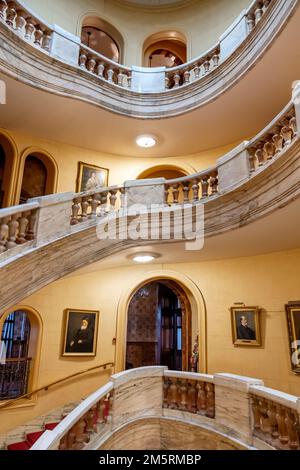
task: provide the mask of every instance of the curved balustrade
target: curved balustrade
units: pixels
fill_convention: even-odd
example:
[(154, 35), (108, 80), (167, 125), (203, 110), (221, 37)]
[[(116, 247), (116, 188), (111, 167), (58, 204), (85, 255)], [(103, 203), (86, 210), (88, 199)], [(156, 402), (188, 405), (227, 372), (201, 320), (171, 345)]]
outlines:
[[(53, 431), (46, 431), (30, 450), (100, 450), (117, 433), (122, 429), (126, 432), (126, 426), (142, 422), (145, 417), (150, 426), (152, 420), (170, 420), (174, 423), (187, 423), (191, 426), (210, 431), (212, 435), (225, 437), (234, 444), (247, 449), (264, 449), (266, 443), (269, 449), (281, 448), (295, 450), (299, 450), (299, 426), (300, 398), (266, 388), (261, 380), (229, 374), (217, 374), (213, 375), (174, 371), (170, 371), (165, 367), (157, 366), (130, 370), (112, 376), (109, 382), (85, 400), (66, 417)], [(130, 448), (134, 449), (137, 444), (133, 442)]]

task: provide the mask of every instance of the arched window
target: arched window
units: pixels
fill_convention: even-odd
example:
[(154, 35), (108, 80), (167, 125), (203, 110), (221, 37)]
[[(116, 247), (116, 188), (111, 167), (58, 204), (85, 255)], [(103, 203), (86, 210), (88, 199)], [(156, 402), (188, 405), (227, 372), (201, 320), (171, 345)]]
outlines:
[(165, 178), (166, 180), (180, 178), (187, 176), (186, 172), (180, 168), (172, 165), (160, 165), (144, 170), (138, 177), (138, 179), (146, 179), (161, 178)]
[(32, 359), (30, 356), (30, 346), (31, 326), (29, 318), (25, 311), (14, 311), (7, 316), (3, 326), (1, 335), (0, 356), (0, 400), (17, 398), (27, 393), (31, 363)]
[(101, 19), (96, 17), (89, 17), (84, 20), (81, 32), (81, 42), (85, 45), (113, 61), (119, 63), (122, 61), (123, 45), (123, 39), (121, 35), (113, 26)]
[(4, 207), (3, 206), (4, 200), (4, 182), (5, 164), (6, 159), (5, 157), (5, 153), (4, 149), (0, 143), (0, 208)]
[(19, 203), (21, 204), (26, 203), (28, 199), (29, 199), (54, 193), (55, 188), (56, 174), (56, 169), (52, 160), (48, 156), (41, 153), (26, 155), (24, 166)]
[(0, 134), (0, 208), (6, 207), (13, 203), (14, 180), (14, 170), (16, 162), (16, 152), (15, 147), (13, 141), (4, 134)]
[(177, 32), (168, 31), (170, 32), (155, 33), (145, 41), (143, 50), (144, 58), (144, 66), (149, 67), (167, 67), (167, 68), (179, 66), (186, 62), (187, 58), (186, 42), (184, 36)]

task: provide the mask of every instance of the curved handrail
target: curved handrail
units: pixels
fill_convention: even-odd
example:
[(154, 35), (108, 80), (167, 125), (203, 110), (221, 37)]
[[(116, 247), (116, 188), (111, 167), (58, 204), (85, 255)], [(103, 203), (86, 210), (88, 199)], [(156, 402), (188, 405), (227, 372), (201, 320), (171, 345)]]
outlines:
[(48, 391), (48, 389), (53, 387), (59, 384), (67, 381), (71, 379), (85, 374), (98, 369), (102, 368), (105, 370), (109, 367), (114, 367), (114, 363), (113, 362), (110, 362), (103, 364), (75, 373), (46, 385), (34, 390), (15, 399), (4, 402), (6, 403), (0, 404), (0, 409), (8, 408), (11, 406), (15, 405), (15, 403), (21, 400), (32, 397), (34, 395), (42, 391)]
[[(13, 2), (7, 0), (3, 0), (0, 4), (0, 21), (4, 22), (22, 38), (51, 55), (52, 44), (56, 28), (33, 14), (31, 10), (24, 6), (22, 2), (17, 0)], [(206, 75), (213, 70), (218, 67), (223, 60), (222, 53), (222, 43), (223, 35), (216, 45), (212, 47), (207, 51), (185, 63), (176, 67), (164, 68), (165, 80), (165, 85), (163, 89), (157, 90), (162, 92), (185, 85)], [(78, 65), (83, 69), (119, 86), (131, 89), (131, 78), (133, 67), (129, 67), (118, 63), (106, 57), (87, 46), (82, 43), (78, 43), (79, 49)], [(242, 40), (246, 38), (255, 28), (271, 4), (278, 0), (254, 0), (248, 8), (242, 12), (227, 31), (229, 31), (244, 18), (246, 26), (245, 36)], [(139, 69), (142, 73), (150, 69), (141, 67)], [(65, 32), (65, 40), (69, 34)], [(69, 40), (74, 43), (74, 38)], [(193, 73), (193, 79), (191, 79), (191, 73)], [(134, 89), (135, 93), (140, 90)], [(115, 71), (119, 71), (116, 76)], [(61, 36), (62, 31), (58, 32)], [(237, 47), (238, 43), (233, 49)]]

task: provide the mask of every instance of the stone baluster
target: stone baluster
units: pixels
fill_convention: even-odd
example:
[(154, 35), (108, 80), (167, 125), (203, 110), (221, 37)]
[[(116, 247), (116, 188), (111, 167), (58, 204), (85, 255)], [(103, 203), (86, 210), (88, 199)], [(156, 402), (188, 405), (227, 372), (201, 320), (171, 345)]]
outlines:
[(37, 25), (35, 29), (34, 36), (34, 44), (37, 46), (42, 47), (42, 41), (44, 33), (40, 25)]
[(94, 73), (97, 61), (96, 63), (96, 61), (95, 57), (91, 56), (89, 56), (86, 64), (86, 68), (90, 73)]
[(193, 181), (192, 189), (193, 195), (193, 201), (198, 201), (199, 199), (199, 180), (195, 178)]
[(188, 383), (187, 402), (187, 410), (192, 413), (196, 413), (197, 409), (197, 397), (196, 386), (195, 381), (191, 381)]
[(88, 218), (89, 200), (89, 196), (85, 196), (81, 198), (81, 217), (80, 221), (83, 222), (87, 220)]
[(83, 50), (81, 50), (79, 57), (79, 66), (82, 68), (86, 69), (86, 65), (87, 63), (88, 57), (85, 51)]
[(22, 213), (18, 220), (19, 224), (19, 230), (16, 242), (19, 245), (26, 243), (26, 236), (27, 228), (29, 223), (28, 216), (31, 213), (25, 212), (23, 213)]
[(97, 414), (97, 423), (98, 425), (102, 425), (105, 424), (104, 414), (105, 408), (105, 404), (104, 399), (103, 399), (98, 402), (97, 409), (98, 413)]
[(22, 10), (17, 10), (16, 13), (17, 15), (15, 19), (15, 25), (16, 33), (22, 36), (24, 35), (24, 31), (26, 23), (26, 13)]
[(259, 402), (260, 422), (260, 428), (262, 432), (268, 435), (271, 433), (271, 429), (270, 422), (268, 414), (268, 404), (266, 400), (264, 399), (260, 399)]
[(101, 204), (100, 207), (100, 211), (98, 215), (99, 217), (104, 216), (106, 215), (107, 211), (107, 204), (108, 192), (106, 191), (104, 191), (100, 193), (100, 200)]
[(183, 411), (186, 411), (187, 407), (187, 395), (188, 389), (186, 380), (182, 380), (179, 385), (180, 397), (178, 404), (179, 402), (179, 409)]
[(183, 184), (183, 189), (184, 203), (189, 203), (190, 197), (189, 199), (190, 189), (190, 183), (189, 181), (185, 181)]
[(249, 150), (249, 155), (250, 171), (251, 173), (255, 172), (258, 166), (258, 161), (256, 156), (256, 152), (252, 149), (253, 150)]
[(71, 428), (71, 430), (66, 434), (68, 435), (64, 436), (60, 443), (59, 449), (62, 450), (72, 450), (74, 445), (76, 434), (75, 430), (75, 426)]
[(206, 386), (204, 382), (198, 382), (197, 385), (197, 414), (201, 415), (205, 415), (206, 414), (207, 404), (206, 393), (205, 388)]
[(95, 405), (94, 407), (90, 409), (86, 415), (86, 420), (85, 418), (86, 424), (86, 428), (85, 430), (86, 432), (89, 436), (93, 434), (95, 431), (96, 416), (97, 408)]
[(75, 225), (79, 223), (79, 215), (81, 199), (80, 197), (74, 199), (72, 207), (71, 224), (71, 225)]
[(283, 138), (284, 142), (284, 146), (287, 146), (291, 144), (293, 137), (293, 131), (291, 127), (289, 127), (289, 123), (285, 123), (287, 124), (283, 126), (281, 130), (281, 135)]
[(258, 167), (263, 166), (266, 160), (266, 157), (265, 152), (263, 146), (264, 148), (264, 143), (262, 142), (258, 144), (257, 147), (255, 154), (255, 156), (258, 162)]
[(274, 142), (275, 150), (275, 154), (277, 154), (281, 152), (283, 148), (283, 145), (284, 141), (280, 131), (280, 129), (277, 133), (276, 131), (272, 138), (273, 144)]
[(210, 70), (210, 58), (208, 58), (210, 57), (206, 58), (203, 64), (204, 70), (204, 75), (208, 74)]
[(89, 216), (90, 219), (95, 219), (97, 216), (97, 209), (99, 205), (99, 195), (97, 194), (93, 194), (91, 198), (90, 204), (91, 206), (91, 212)]
[(180, 185), (178, 184), (173, 184), (171, 188), (173, 197), (173, 204), (178, 204), (179, 200), (179, 189)]
[(288, 443), (289, 439), (287, 430), (287, 426), (285, 420), (285, 409), (282, 405), (277, 405), (276, 408), (276, 419), (278, 427), (279, 440), (280, 444), (284, 446)]
[(168, 408), (168, 402), (169, 384), (169, 380), (166, 378), (164, 378), (163, 387), (163, 406), (164, 408)]
[(118, 74), (117, 77), (117, 83), (119, 86), (123, 86), (124, 79), (124, 75), (121, 69), (120, 69)]
[(200, 182), (201, 186), (201, 198), (204, 198), (208, 196), (209, 186), (209, 177), (210, 176), (206, 175), (202, 177)]
[(109, 66), (108, 70), (107, 71), (107, 79), (109, 83), (113, 83), (114, 73), (114, 68), (113, 70), (112, 66)]
[(165, 75), (165, 88), (166, 90), (170, 88), (170, 78), (168, 74), (166, 72)]
[(257, 397), (253, 396), (251, 399), (252, 409), (253, 418), (253, 422), (254, 432), (260, 430), (260, 416), (259, 405), (259, 401)]
[(212, 64), (214, 69), (218, 67), (219, 66), (220, 56), (219, 52), (217, 51), (213, 54), (212, 59)]
[(288, 445), (291, 450), (295, 450), (299, 449), (299, 417), (296, 411), (287, 408), (286, 413), (285, 424), (286, 424), (288, 435)]
[(190, 78), (191, 74), (190, 70), (186, 70), (183, 75), (184, 79), (184, 84), (186, 84), (190, 83)]
[(194, 76), (195, 80), (199, 79), (200, 75), (200, 66), (202, 65), (197, 63), (194, 68), (193, 70), (194, 74)]
[(260, 1), (257, 5), (254, 13), (255, 17), (255, 24), (257, 24), (259, 22), (263, 15), (263, 5)]
[(274, 157), (275, 153), (275, 147), (273, 142), (269, 140), (264, 144), (263, 150), (265, 155), (265, 158), (266, 156), (267, 160), (271, 160)]
[(174, 77), (173, 75), (174, 84), (174, 88), (178, 88), (180, 85), (180, 77), (181, 79), (179, 72), (175, 72)]
[(15, 214), (11, 216), (9, 221), (8, 222), (9, 231), (8, 233), (7, 248), (8, 250), (14, 248), (16, 245), (16, 241), (18, 232), (19, 224), (18, 219), (19, 215), (17, 214)]
[(255, 26), (255, 18), (253, 14), (251, 13), (247, 15), (247, 25), (249, 33), (251, 33), (253, 30)]
[(296, 136), (297, 134), (297, 121), (295, 116), (293, 116), (289, 121), (289, 125), (293, 132), (293, 136)]
[(127, 88), (131, 89), (129, 88), (131, 88), (132, 76), (130, 72), (128, 72), (127, 77)]
[(74, 439), (74, 443), (72, 447), (72, 450), (82, 450), (84, 447), (86, 442), (88, 442), (88, 436), (85, 431), (86, 429), (86, 423), (85, 416), (78, 421), (74, 427), (74, 435), (75, 433)]
[(0, 20), (4, 21), (6, 16), (7, 4), (6, 0), (0, 0)]
[(0, 227), (0, 254), (6, 251), (7, 249), (7, 245), (6, 247), (9, 231), (8, 220), (9, 222), (10, 217), (6, 217), (2, 219), (1, 218)]
[(263, 3), (263, 11), (264, 13), (267, 9), (271, 1), (272, 0), (264, 0)]
[(167, 398), (168, 404), (168, 408), (173, 409), (177, 409), (177, 380), (172, 378), (171, 377), (169, 384), (168, 394)]
[(216, 173), (212, 175), (209, 180), (209, 184), (211, 189), (211, 195), (214, 195), (218, 193), (218, 177)]
[(116, 204), (118, 197), (117, 198), (118, 190), (119, 189), (113, 189), (109, 191), (110, 210), (111, 211), (115, 211), (116, 209)]
[(6, 24), (12, 28), (14, 27), (15, 20), (17, 13), (16, 14), (15, 3), (13, 2), (9, 2), (7, 3), (6, 16)]
[(96, 69), (96, 73), (98, 76), (103, 78), (104, 76), (105, 66), (103, 62), (102, 61), (98, 63)]
[(35, 239), (36, 237), (36, 227), (37, 215), (37, 211), (35, 210), (33, 211), (31, 211), (29, 217), (29, 222), (27, 230), (26, 239), (27, 241), (31, 241)]
[(207, 383), (206, 386), (206, 395), (207, 405), (206, 416), (210, 418), (214, 418), (215, 416), (215, 393), (214, 384), (210, 383)]
[(278, 427), (276, 417), (276, 405), (272, 402), (268, 402), (267, 414), (268, 414), (270, 426), (271, 438), (272, 438), (271, 441), (272, 443), (272, 439), (277, 440), (278, 438)]
[(119, 189), (120, 197), (120, 209), (125, 207), (125, 197), (126, 199), (125, 192), (125, 188), (123, 187)]
[(42, 42), (42, 49), (46, 51), (46, 52), (50, 52), (51, 46), (52, 36), (52, 32), (48, 30), (46, 30), (43, 35)]
[(35, 30), (35, 26), (32, 18), (30, 16), (28, 19), (27, 17), (25, 28), (25, 39), (29, 41), (33, 41), (32, 40)]
[(165, 183), (165, 188), (164, 192), (165, 198), (165, 203), (168, 204), (169, 204), (170, 190), (170, 185), (166, 184)]

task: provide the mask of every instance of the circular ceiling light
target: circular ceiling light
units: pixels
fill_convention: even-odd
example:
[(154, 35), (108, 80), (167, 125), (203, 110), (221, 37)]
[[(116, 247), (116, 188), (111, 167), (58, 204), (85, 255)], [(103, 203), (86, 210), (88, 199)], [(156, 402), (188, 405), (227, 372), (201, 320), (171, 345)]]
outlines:
[(131, 259), (136, 263), (142, 264), (149, 263), (160, 257), (160, 255), (156, 253), (136, 253), (138, 254), (131, 255), (130, 258)]
[(144, 136), (139, 136), (136, 140), (136, 142), (139, 147), (146, 148), (150, 148), (154, 147), (157, 143), (156, 139), (152, 136), (148, 135), (142, 135)]

